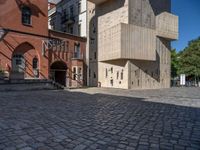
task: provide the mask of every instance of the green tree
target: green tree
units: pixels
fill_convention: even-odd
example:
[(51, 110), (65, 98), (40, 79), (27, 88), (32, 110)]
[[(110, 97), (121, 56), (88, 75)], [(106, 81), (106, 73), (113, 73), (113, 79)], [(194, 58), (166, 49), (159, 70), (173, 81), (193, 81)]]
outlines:
[(178, 74), (182, 74), (180, 73), (186, 74), (186, 76), (189, 76), (196, 80), (199, 79), (200, 73), (200, 37), (196, 39), (189, 42), (187, 47), (179, 54), (180, 59), (179, 63), (180, 67), (178, 70)]
[(174, 48), (171, 52), (171, 77), (173, 78), (177, 77), (179, 68), (179, 64), (178, 57), (179, 59), (178, 55), (179, 56), (175, 49)]

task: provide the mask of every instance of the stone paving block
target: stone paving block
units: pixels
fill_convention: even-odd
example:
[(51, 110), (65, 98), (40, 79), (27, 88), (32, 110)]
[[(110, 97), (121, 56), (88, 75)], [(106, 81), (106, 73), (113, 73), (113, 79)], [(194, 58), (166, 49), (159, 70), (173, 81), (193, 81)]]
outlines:
[(79, 145), (78, 145), (72, 150), (83, 150), (87, 147), (85, 145), (81, 144)]
[[(198, 103), (200, 95), (199, 89), (175, 89), (135, 91), (129, 91), (114, 89), (108, 89), (101, 93), (97, 94), (77, 93), (65, 91), (38, 91), (16, 92), (9, 93), (3, 92), (0, 93), (0, 114), (5, 114), (0, 117), (0, 149), (18, 148), (20, 150), (23, 148), (31, 148), (35, 150), (40, 149), (58, 150), (84, 149), (104, 150), (109, 149), (121, 149), (126, 150), (131, 149), (189, 149), (200, 150), (200, 103)], [(96, 91), (100, 93), (103, 88)], [(117, 93), (121, 95), (116, 96)]]
[(25, 147), (20, 150), (34, 150), (30, 147)]

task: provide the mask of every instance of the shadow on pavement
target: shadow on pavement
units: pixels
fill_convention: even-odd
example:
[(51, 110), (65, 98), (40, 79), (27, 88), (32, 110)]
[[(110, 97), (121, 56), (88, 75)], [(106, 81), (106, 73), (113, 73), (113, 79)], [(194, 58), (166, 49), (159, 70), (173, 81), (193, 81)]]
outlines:
[(36, 91), (32, 92), (28, 91), (26, 92), (0, 93), (0, 148), (4, 149), (10, 147), (19, 147), (24, 144), (33, 149), (74, 149), (100, 149), (104, 150), (109, 149), (184, 149), (200, 149), (200, 109), (196, 108), (144, 101), (142, 98), (137, 98), (121, 96), (117, 96), (102, 94), (87, 94), (78, 92), (58, 91)]

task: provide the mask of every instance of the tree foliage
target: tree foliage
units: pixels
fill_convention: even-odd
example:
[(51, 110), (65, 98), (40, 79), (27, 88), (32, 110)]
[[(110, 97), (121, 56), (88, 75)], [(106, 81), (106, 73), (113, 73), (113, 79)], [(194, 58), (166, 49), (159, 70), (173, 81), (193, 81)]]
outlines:
[(171, 77), (173, 78), (177, 77), (179, 68), (178, 54), (174, 48), (171, 52)]
[(188, 45), (183, 51), (179, 53), (179, 58), (178, 56), (179, 63), (178, 74), (182, 74), (181, 73), (188, 75), (186, 76), (200, 76), (200, 36), (198, 39), (190, 41)]

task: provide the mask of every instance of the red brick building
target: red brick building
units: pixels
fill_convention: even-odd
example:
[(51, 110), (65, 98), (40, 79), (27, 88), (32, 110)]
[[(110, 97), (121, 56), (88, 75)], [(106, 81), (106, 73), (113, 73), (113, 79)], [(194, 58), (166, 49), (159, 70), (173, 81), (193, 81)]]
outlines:
[(83, 86), (86, 82), (86, 70), (85, 59), (86, 39), (79, 37), (54, 31), (48, 29), (48, 0), (8, 0), (4, 1), (0, 1), (0, 10), (5, 10), (0, 12), (0, 26), (1, 30), (0, 37), (0, 67), (8, 73), (10, 79), (27, 79), (31, 78), (48, 79), (52, 79), (63, 85), (71, 87)]

